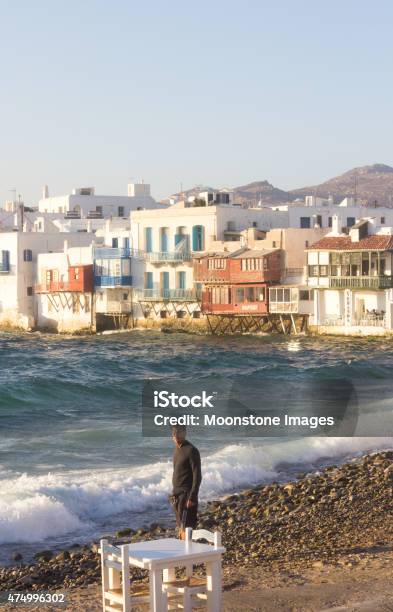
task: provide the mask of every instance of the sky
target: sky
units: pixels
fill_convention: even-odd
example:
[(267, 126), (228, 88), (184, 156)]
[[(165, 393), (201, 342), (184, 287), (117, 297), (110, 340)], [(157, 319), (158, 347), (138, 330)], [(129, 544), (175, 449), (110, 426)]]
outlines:
[(393, 3), (388, 0), (328, 0), (235, 1), (117, 0), (0, 0), (0, 202), (13, 197), (13, 188), (30, 206), (38, 203), (44, 183), (49, 185), (51, 195), (69, 194), (74, 186), (96, 186), (96, 193), (125, 194), (127, 182), (142, 178), (151, 185), (153, 197), (159, 198), (195, 185), (233, 186), (266, 179), (280, 188), (289, 189), (318, 183), (356, 166), (375, 163), (393, 164), (393, 87), (392, 68), (393, 46)]

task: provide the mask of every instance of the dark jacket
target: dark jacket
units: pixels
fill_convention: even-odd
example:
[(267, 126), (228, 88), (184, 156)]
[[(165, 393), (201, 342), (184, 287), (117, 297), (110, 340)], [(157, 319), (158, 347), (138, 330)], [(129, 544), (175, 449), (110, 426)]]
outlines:
[(178, 495), (182, 493), (187, 493), (189, 498), (193, 501), (197, 503), (199, 488), (202, 480), (200, 455), (198, 449), (189, 442), (185, 440), (181, 447), (176, 447), (173, 456), (173, 494)]

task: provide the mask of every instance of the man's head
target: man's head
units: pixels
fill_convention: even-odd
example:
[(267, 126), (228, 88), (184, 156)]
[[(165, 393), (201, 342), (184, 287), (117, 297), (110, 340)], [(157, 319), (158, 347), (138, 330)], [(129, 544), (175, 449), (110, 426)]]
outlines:
[(172, 428), (172, 438), (176, 446), (179, 447), (183, 444), (186, 438), (186, 427), (182, 425), (177, 425), (173, 427)]

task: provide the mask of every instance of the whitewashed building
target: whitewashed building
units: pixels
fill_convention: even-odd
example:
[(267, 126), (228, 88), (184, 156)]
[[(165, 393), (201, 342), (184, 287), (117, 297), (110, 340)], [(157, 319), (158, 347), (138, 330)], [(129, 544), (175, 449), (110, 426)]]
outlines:
[(50, 253), (63, 250), (65, 239), (69, 246), (85, 246), (90, 245), (94, 237), (92, 234), (84, 233), (65, 234), (60, 232), (52, 233), (26, 232), (0, 232), (0, 325), (28, 329), (36, 327), (37, 313), (34, 295), (34, 288), (37, 276), (37, 258), (39, 253)]
[(127, 190), (128, 195), (124, 196), (106, 195), (96, 195), (94, 187), (87, 187), (77, 188), (70, 194), (59, 196), (49, 196), (49, 192), (47, 186), (44, 187), (43, 196), (39, 201), (38, 206), (39, 213), (60, 213), (69, 217), (106, 218), (112, 217), (127, 218), (132, 210), (151, 208), (163, 208), (163, 206), (155, 201), (150, 194), (150, 185), (143, 183), (130, 183)]
[(69, 332), (90, 331), (95, 330), (95, 320), (92, 246), (68, 247), (68, 241), (65, 241), (63, 251), (59, 252), (38, 254), (37, 261), (37, 281), (34, 287), (36, 310), (36, 327), (40, 329), (65, 333)]
[(314, 290), (314, 310), (309, 322), (318, 333), (353, 335), (373, 335), (389, 333), (393, 331), (393, 237), (391, 227), (376, 232), (376, 227), (373, 219), (362, 219), (351, 228), (348, 235), (340, 233), (335, 221), (334, 231), (312, 245), (307, 251), (307, 285)]

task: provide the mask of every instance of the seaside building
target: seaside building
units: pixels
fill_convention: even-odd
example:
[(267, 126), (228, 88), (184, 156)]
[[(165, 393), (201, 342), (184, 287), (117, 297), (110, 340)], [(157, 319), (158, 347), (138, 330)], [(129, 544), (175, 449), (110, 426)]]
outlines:
[(194, 257), (194, 276), (195, 282), (203, 286), (201, 306), (202, 312), (207, 317), (212, 333), (224, 333), (228, 330), (233, 331), (249, 331), (255, 327), (261, 328), (265, 319), (264, 315), (268, 315), (268, 288), (270, 284), (279, 282), (282, 274), (283, 260), (283, 251), (279, 248), (269, 250), (265, 249), (252, 249), (244, 247), (238, 251), (232, 252), (210, 253)]
[(200, 288), (194, 279), (192, 257), (210, 251), (222, 242), (234, 244), (232, 250), (238, 249), (244, 230), (251, 227), (260, 232), (268, 230), (274, 222), (279, 223), (281, 216), (269, 209), (245, 209), (229, 204), (206, 203), (201, 205), (198, 199), (187, 202), (180, 202), (158, 213), (154, 210), (134, 211), (131, 218), (131, 228), (133, 255), (132, 265), (134, 294), (140, 307), (139, 317), (156, 319), (172, 317), (179, 318), (200, 318), (199, 294)]
[(372, 335), (390, 333), (393, 329), (393, 237), (391, 227), (376, 232), (375, 220), (368, 218), (359, 220), (350, 230), (348, 234), (341, 234), (337, 218), (334, 218), (333, 232), (307, 248), (307, 285), (314, 290), (314, 309), (309, 321), (313, 329), (319, 333), (354, 335)]
[(94, 292), (92, 254), (92, 246), (76, 247), (68, 248), (68, 241), (64, 241), (64, 248), (62, 252), (38, 254), (37, 261), (37, 275), (38, 281), (34, 287), (36, 306), (36, 328), (41, 329), (62, 332), (75, 332), (85, 330), (91, 331), (95, 329)]
[(0, 325), (28, 329), (36, 327), (37, 311), (34, 293), (34, 286), (37, 281), (37, 258), (40, 253), (50, 253), (63, 250), (65, 239), (69, 246), (88, 246), (92, 243), (93, 235), (86, 233), (61, 233), (25, 232), (0, 232)]

